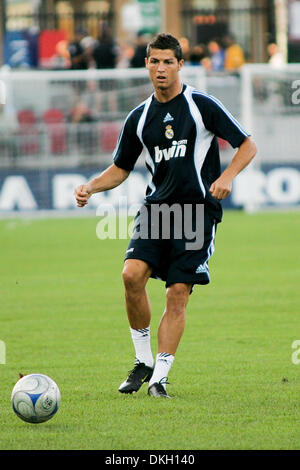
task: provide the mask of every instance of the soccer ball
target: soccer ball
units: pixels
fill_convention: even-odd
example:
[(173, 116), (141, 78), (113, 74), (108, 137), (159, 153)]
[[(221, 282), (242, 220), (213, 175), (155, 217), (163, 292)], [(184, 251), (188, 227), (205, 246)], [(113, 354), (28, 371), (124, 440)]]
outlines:
[(19, 379), (13, 388), (11, 398), (13, 410), (20, 419), (30, 423), (41, 423), (47, 421), (53, 417), (57, 411), (59, 406), (61, 397), (59, 388), (55, 382), (48, 376), (41, 374), (28, 374)]

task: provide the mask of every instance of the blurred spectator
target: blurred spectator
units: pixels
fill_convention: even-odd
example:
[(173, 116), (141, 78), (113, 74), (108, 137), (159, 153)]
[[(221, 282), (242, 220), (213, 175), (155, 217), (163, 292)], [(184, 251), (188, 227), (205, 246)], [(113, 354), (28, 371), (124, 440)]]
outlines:
[(93, 121), (92, 114), (91, 112), (83, 100), (78, 100), (78, 101), (75, 105), (70, 111), (69, 115), (68, 116), (69, 122), (74, 123), (85, 122), (89, 122)]
[(271, 65), (274, 67), (281, 67), (286, 63), (283, 55), (278, 49), (278, 47), (276, 43), (270, 43), (268, 46), (269, 61), (268, 61), (270, 65)]
[(95, 128), (87, 123), (93, 122), (94, 120), (92, 113), (82, 98), (79, 96), (77, 101), (74, 106), (70, 111), (68, 118), (69, 122), (74, 125), (73, 133), (75, 131), (76, 141), (79, 149), (87, 155), (92, 154), (95, 147)]
[(142, 30), (137, 35), (136, 39), (136, 43), (135, 47), (134, 54), (130, 62), (130, 67), (138, 68), (139, 67), (144, 67), (145, 65), (145, 61), (147, 45), (149, 41), (149, 35), (145, 34)]
[(77, 30), (75, 33), (74, 41), (70, 42), (68, 46), (68, 50), (70, 55), (70, 69), (87, 69), (89, 64), (89, 60), (84, 48), (81, 43), (83, 39), (87, 36), (86, 31), (82, 30)]
[(209, 71), (212, 70), (211, 64), (211, 60), (210, 57), (207, 56), (205, 57), (201, 60), (201, 64), (205, 69)]
[[(98, 80), (87, 80), (85, 89), (81, 94), (82, 100), (84, 104), (86, 109), (88, 110), (87, 114), (89, 119), (91, 117), (92, 119), (97, 120), (101, 111), (102, 104), (103, 98), (102, 93), (100, 89)], [(83, 110), (85, 108), (80, 108)]]
[(130, 63), (132, 58), (134, 54), (134, 47), (130, 44), (126, 42), (124, 42), (120, 47), (120, 52), (118, 61), (117, 66), (119, 68), (126, 68), (130, 67)]
[(241, 47), (241, 46), (236, 43), (234, 37), (231, 35), (229, 35), (224, 38), (225, 52), (225, 57), (224, 68), (228, 71), (234, 71), (240, 68), (245, 63), (245, 59), (243, 51)]
[(201, 44), (195, 46), (191, 49), (190, 58), (190, 65), (201, 65), (201, 61), (207, 56), (205, 46)]
[(57, 54), (55, 62), (53, 66), (53, 68), (60, 69), (65, 69), (70, 68), (71, 63), (70, 60), (70, 54), (68, 48), (68, 42), (65, 40), (60, 40), (56, 45), (56, 52)]
[(118, 57), (120, 52), (117, 44), (113, 38), (111, 34), (109, 26), (104, 22), (99, 25), (99, 34), (96, 45), (93, 51), (93, 56), (95, 63), (96, 69), (102, 69), (115, 68), (117, 63)]
[(184, 37), (181, 37), (179, 40), (180, 45), (181, 45), (183, 57), (183, 58), (187, 63), (190, 59), (190, 44), (188, 38)]
[(208, 48), (210, 56), (211, 62), (211, 70), (216, 71), (222, 71), (224, 68), (225, 52), (221, 47), (218, 41), (217, 40), (213, 40), (208, 43)]
[(88, 68), (93, 66), (93, 53), (95, 48), (97, 44), (97, 41), (91, 36), (85, 36), (80, 42), (80, 44), (84, 51), (88, 65)]

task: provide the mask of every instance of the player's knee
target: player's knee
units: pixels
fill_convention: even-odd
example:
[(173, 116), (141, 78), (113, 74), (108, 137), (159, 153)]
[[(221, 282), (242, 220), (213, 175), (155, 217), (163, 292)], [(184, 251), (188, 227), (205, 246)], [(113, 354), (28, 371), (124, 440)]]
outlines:
[(182, 283), (174, 283), (169, 286), (167, 290), (167, 296), (184, 297), (184, 298), (188, 297), (190, 291), (190, 287), (188, 284)]
[(179, 311), (183, 311), (185, 308), (188, 301), (190, 290), (190, 289), (189, 285), (181, 283), (175, 283), (168, 287), (167, 292), (167, 305), (172, 305), (172, 307)]
[(136, 291), (140, 290), (144, 288), (145, 284), (144, 276), (137, 270), (130, 268), (126, 267), (123, 269), (122, 276), (124, 285), (126, 290), (129, 291)]
[(122, 274), (123, 281), (126, 291), (140, 291), (144, 288), (151, 273), (151, 268), (144, 262), (140, 260), (134, 260), (128, 259), (130, 260), (126, 260)]

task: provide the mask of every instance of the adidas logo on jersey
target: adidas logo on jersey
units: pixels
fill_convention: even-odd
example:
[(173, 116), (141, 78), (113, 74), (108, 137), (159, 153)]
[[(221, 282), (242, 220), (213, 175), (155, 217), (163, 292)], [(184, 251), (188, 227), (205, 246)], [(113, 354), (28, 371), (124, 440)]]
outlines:
[(203, 263), (205, 264), (200, 264), (197, 268), (195, 272), (197, 274), (204, 273), (208, 273), (208, 268), (207, 263)]
[(156, 163), (160, 163), (163, 158), (167, 161), (171, 159), (171, 158), (184, 157), (186, 153), (187, 141), (186, 139), (179, 141), (174, 141), (172, 142), (172, 146), (164, 149), (160, 149), (158, 145), (154, 148), (155, 154), (154, 158)]
[(170, 114), (171, 113), (167, 113), (163, 121), (165, 123), (171, 121), (175, 120), (174, 119)]

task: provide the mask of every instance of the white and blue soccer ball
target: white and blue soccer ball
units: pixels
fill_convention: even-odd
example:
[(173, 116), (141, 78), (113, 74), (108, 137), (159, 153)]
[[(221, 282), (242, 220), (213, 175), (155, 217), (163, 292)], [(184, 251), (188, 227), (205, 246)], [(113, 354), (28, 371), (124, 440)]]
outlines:
[(55, 415), (59, 407), (61, 398), (60, 390), (54, 380), (43, 374), (28, 374), (19, 379), (13, 388), (11, 398), (13, 410), (20, 419), (30, 423), (41, 423), (49, 420)]

